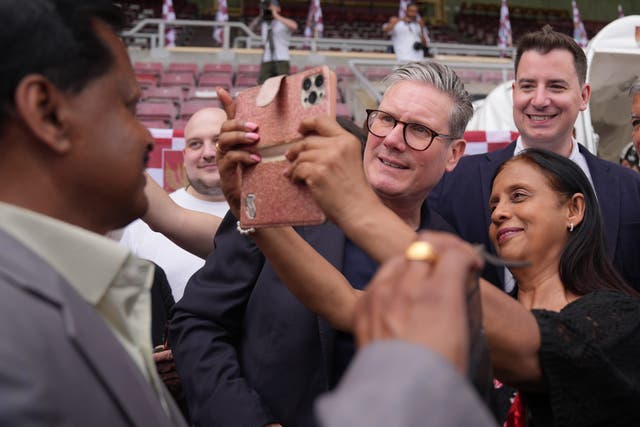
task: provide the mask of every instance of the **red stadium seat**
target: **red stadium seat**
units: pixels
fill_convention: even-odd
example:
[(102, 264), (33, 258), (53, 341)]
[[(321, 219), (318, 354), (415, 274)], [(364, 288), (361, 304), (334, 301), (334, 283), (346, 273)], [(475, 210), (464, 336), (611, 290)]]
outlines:
[(160, 82), (160, 86), (177, 86), (181, 87), (185, 89), (195, 86), (195, 79), (193, 74), (189, 72), (178, 72), (174, 73), (168, 73), (164, 74)]
[(198, 88), (209, 87), (211, 88), (219, 86), (229, 91), (232, 86), (231, 76), (227, 74), (210, 73), (206, 73), (201, 76), (198, 82)]
[(231, 75), (233, 72), (233, 66), (229, 63), (208, 63), (203, 65), (202, 73), (217, 73), (221, 74), (225, 73)]
[(172, 126), (172, 124), (164, 121), (158, 120), (140, 120), (140, 121), (143, 125), (149, 129), (168, 129), (175, 128), (175, 121)]
[(183, 102), (180, 111), (179, 118), (183, 120), (187, 120), (196, 112), (204, 108), (211, 107), (219, 107), (220, 103), (216, 100), (191, 100)]
[(142, 99), (146, 101), (165, 101), (169, 100), (177, 104), (181, 103), (184, 98), (184, 93), (181, 87), (148, 87), (143, 93)]
[(259, 74), (260, 69), (260, 65), (258, 64), (238, 64), (237, 69), (237, 75), (251, 75), (257, 77)]
[(188, 63), (172, 62), (168, 64), (165, 73), (170, 73), (181, 72), (179, 73), (190, 72), (195, 78), (198, 74), (198, 65), (195, 63)]
[(257, 85), (257, 75), (246, 75), (242, 74), (241, 76), (240, 74), (236, 76), (235, 85), (237, 87), (252, 87)]
[(144, 101), (137, 104), (136, 115), (140, 120), (157, 121), (165, 121), (170, 122), (176, 118), (177, 110), (176, 106), (170, 102), (158, 103), (160, 102), (146, 102)]
[(155, 75), (159, 77), (163, 75), (163, 67), (162, 63), (158, 62), (146, 62), (138, 61), (133, 64), (134, 73), (139, 74), (150, 74)]
[(136, 79), (138, 83), (141, 88), (146, 88), (153, 87), (157, 86), (159, 79), (157, 75), (153, 74), (136, 74)]

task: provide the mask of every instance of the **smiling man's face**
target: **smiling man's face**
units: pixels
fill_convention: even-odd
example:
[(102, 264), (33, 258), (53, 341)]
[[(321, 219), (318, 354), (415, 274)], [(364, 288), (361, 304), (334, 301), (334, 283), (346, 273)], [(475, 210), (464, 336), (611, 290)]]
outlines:
[[(403, 124), (399, 124), (384, 138), (378, 137), (369, 133), (364, 155), (364, 169), (369, 183), (381, 199), (389, 201), (395, 200), (404, 203), (409, 200), (423, 200), (431, 189), (437, 184), (444, 172), (453, 169), (464, 150), (464, 142), (447, 140), (437, 137), (426, 151), (414, 151), (405, 142), (403, 136)], [(423, 124), (439, 134), (450, 134), (449, 119), (454, 103), (450, 96), (426, 83), (415, 81), (401, 81), (388, 89), (378, 108), (400, 121)]]
[(513, 86), (513, 113), (514, 121), (526, 147), (547, 149), (562, 154), (568, 154), (573, 129), (578, 113), (587, 108), (590, 95), (590, 88), (588, 84), (580, 84), (572, 55), (568, 50), (556, 49), (544, 54), (534, 50), (526, 51), (522, 56), (516, 72), (516, 80)]

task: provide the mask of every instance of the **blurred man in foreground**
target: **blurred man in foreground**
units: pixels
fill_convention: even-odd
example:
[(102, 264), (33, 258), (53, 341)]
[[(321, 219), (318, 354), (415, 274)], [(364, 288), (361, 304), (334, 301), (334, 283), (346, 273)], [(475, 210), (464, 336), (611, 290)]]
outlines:
[(0, 68), (0, 145), (4, 151), (0, 159), (0, 391), (0, 425), (89, 425), (96, 426), (143, 425), (166, 426), (185, 424), (158, 377), (151, 356), (149, 290), (154, 268), (103, 236), (108, 231), (125, 225), (147, 210), (143, 173), (154, 139), (135, 117), (135, 108), (140, 92), (125, 49), (113, 29), (120, 21), (120, 13), (110, 1), (35, 0), (27, 2), (4, 0), (0, 5), (4, 28), (0, 34), (0, 47), (6, 56)]

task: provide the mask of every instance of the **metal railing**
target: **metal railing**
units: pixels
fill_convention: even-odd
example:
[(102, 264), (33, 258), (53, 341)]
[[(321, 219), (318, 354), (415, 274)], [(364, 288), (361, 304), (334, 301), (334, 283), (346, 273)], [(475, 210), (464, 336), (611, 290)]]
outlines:
[[(198, 27), (223, 28), (223, 44), (222, 49), (255, 48), (262, 46), (262, 40), (260, 36), (251, 31), (247, 25), (241, 22), (222, 22), (198, 20), (180, 20), (169, 21), (149, 18), (140, 21), (132, 28), (120, 34), (125, 38), (140, 38), (149, 40), (149, 48), (163, 48), (165, 29), (175, 26), (184, 27)], [(295, 49), (307, 49), (313, 52), (337, 50), (343, 51), (386, 52), (392, 44), (390, 40), (382, 39), (336, 38), (310, 38), (295, 36), (291, 38), (290, 46)], [(430, 50), (433, 55), (468, 55), (494, 57), (513, 56), (513, 49), (505, 49), (494, 46), (473, 45), (450, 43), (435, 43), (430, 43)], [(235, 28), (245, 35), (236, 36), (231, 44), (231, 28)]]
[[(356, 59), (352, 59), (348, 61), (348, 65), (353, 73), (356, 80), (363, 89), (374, 99), (379, 103), (382, 98), (382, 92), (369, 79), (366, 74), (367, 68), (374, 67), (382, 67), (393, 68), (399, 64), (392, 60)], [(485, 71), (500, 71), (503, 82), (509, 80), (509, 73), (513, 71), (513, 64), (508, 62), (498, 63), (486, 63), (470, 62), (458, 60), (448, 60), (442, 57), (438, 57), (438, 62), (446, 65), (455, 70), (466, 69), (472, 70), (480, 72)]]

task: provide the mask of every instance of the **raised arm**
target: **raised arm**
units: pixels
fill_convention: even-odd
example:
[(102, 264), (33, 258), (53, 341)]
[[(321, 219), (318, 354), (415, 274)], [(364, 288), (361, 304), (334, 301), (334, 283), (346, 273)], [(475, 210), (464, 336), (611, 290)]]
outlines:
[(542, 380), (542, 373), (540, 364), (539, 353), (541, 342), (540, 330), (532, 313), (518, 302), (490, 283), (482, 279), (480, 283), (483, 317), (483, 328), (488, 341), (490, 355), (496, 378), (515, 387), (534, 389), (538, 388)]
[(187, 209), (177, 205), (150, 175), (146, 174), (146, 180), (145, 193), (149, 203), (149, 207), (146, 213), (142, 218), (154, 231), (160, 232), (179, 246), (201, 258), (205, 258), (213, 249), (213, 238), (223, 218), (217, 216)]

